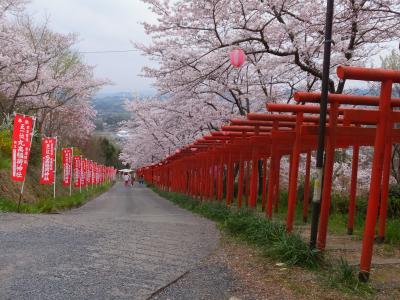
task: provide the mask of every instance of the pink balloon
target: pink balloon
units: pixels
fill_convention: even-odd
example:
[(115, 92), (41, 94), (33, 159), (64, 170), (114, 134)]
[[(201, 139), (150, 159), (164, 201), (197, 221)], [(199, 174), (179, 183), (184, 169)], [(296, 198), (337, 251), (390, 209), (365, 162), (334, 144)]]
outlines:
[(243, 65), (246, 59), (246, 56), (243, 50), (241, 49), (235, 49), (231, 51), (230, 56), (230, 62), (234, 67), (239, 68)]

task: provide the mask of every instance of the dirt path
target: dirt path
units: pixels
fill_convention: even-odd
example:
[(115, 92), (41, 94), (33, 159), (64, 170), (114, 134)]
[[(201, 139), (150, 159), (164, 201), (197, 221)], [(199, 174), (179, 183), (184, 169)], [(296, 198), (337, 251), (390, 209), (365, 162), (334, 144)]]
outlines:
[(117, 183), (111, 190), (80, 208), (59, 215), (34, 215), (0, 214), (0, 299), (145, 299), (157, 290), (174, 280), (206, 257), (217, 247), (219, 235), (214, 223), (196, 216), (175, 206), (144, 187), (137, 185), (133, 188), (126, 188)]

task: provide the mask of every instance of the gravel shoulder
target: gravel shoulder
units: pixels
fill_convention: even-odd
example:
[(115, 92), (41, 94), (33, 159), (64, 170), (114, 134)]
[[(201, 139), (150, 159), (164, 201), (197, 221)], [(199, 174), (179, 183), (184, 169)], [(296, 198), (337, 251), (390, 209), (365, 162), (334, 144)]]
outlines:
[(264, 297), (253, 288), (248, 286), (235, 272), (235, 270), (231, 269), (224, 259), (224, 251), (227, 249), (225, 245), (221, 245), (218, 250), (191, 269), (176, 281), (154, 293), (150, 299), (155, 300), (185, 300), (189, 299), (204, 300), (221, 300), (226, 299), (239, 300), (245, 300), (264, 299)]

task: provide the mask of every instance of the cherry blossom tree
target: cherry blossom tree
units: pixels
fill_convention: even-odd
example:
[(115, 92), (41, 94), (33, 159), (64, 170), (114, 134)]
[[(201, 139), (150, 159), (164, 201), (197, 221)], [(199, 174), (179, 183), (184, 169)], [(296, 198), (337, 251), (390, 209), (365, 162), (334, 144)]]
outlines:
[[(325, 12), (324, 1), (275, 0), (267, 1), (218, 0), (206, 1), (168, 1), (144, 0), (158, 17), (157, 24), (144, 24), (146, 31), (152, 38), (152, 43), (148, 45), (137, 44), (138, 48), (151, 58), (159, 63), (159, 67), (144, 69), (144, 75), (156, 79), (156, 85), (162, 93), (185, 91), (188, 96), (195, 96), (206, 93), (216, 94), (221, 98), (236, 105), (242, 115), (249, 106), (255, 105), (253, 111), (257, 110), (259, 101), (281, 100), (290, 99), (292, 89), (309, 89), (316, 88), (322, 76), (323, 33)], [(378, 53), (386, 42), (398, 39), (400, 4), (399, 0), (390, 1), (336, 0), (332, 54), (332, 70), (333, 74), (338, 64), (363, 64), (373, 55)], [(238, 46), (245, 50), (248, 58), (248, 64), (239, 71), (233, 70), (229, 65), (227, 52)], [(345, 86), (345, 81), (339, 82), (332, 77), (330, 84), (331, 92), (342, 92)], [(272, 95), (271, 90), (277, 94)]]
[(85, 139), (94, 128), (93, 124), (95, 113), (90, 101), (99, 88), (109, 81), (94, 78), (93, 67), (84, 63), (79, 55), (72, 50), (77, 41), (77, 34), (60, 34), (50, 30), (46, 22), (42, 24), (37, 24), (25, 13), (24, 8), (25, 1), (9, 0), (0, 0), (0, 22), (2, 27), (0, 43), (0, 92), (5, 100), (0, 102), (0, 112), (5, 115), (15, 112), (25, 113), (37, 116), (38, 131), (45, 135), (60, 135), (66, 139)]
[[(167, 155), (184, 146), (193, 142), (196, 138), (200, 137), (211, 130), (212, 126), (219, 125), (228, 121), (229, 116), (234, 115), (229, 112), (229, 107), (225, 107), (226, 111), (223, 112), (215, 110), (212, 105), (204, 105), (201, 103), (180, 103), (181, 98), (170, 98), (169, 101), (156, 99), (137, 99), (126, 102), (126, 108), (132, 115), (132, 119), (123, 125), (123, 129), (129, 133), (129, 137), (123, 144), (121, 158), (125, 163), (130, 163), (132, 167), (136, 167), (163, 159)], [(217, 124), (215, 120), (221, 120)]]
[[(154, 80), (158, 93), (166, 107), (161, 115), (148, 109), (143, 118), (150, 120), (155, 117), (157, 121), (167, 118), (164, 114), (169, 114), (174, 119), (176, 111), (193, 117), (189, 120), (196, 120), (190, 128), (195, 134), (199, 128), (216, 129), (220, 123), (235, 114), (243, 116), (247, 113), (265, 111), (265, 102), (282, 101), (290, 101), (295, 90), (312, 90), (319, 89), (322, 75), (322, 62), (325, 12), (324, 1), (276, 0), (257, 1), (227, 0), (194, 1), (142, 0), (157, 16), (157, 23), (144, 23), (144, 28), (152, 40), (150, 44), (135, 44), (138, 49), (156, 63), (154, 67), (144, 67), (143, 75)], [(363, 65), (373, 56), (379, 53), (388, 42), (398, 39), (398, 32), (400, 28), (400, 0), (389, 1), (385, 0), (368, 1), (362, 0), (337, 0), (335, 6), (331, 77), (329, 85), (331, 92), (342, 93), (346, 86), (346, 81), (339, 81), (335, 75), (336, 67), (340, 64)], [(149, 162), (151, 157), (159, 156), (156, 138), (149, 134), (143, 123), (135, 123), (129, 130), (131, 136), (122, 155), (126, 160), (142, 157), (137, 161)], [(236, 47), (240, 47), (246, 52), (247, 62), (242, 68), (236, 69), (229, 64), (228, 53)], [(181, 132), (181, 123), (176, 121), (176, 126), (167, 129), (171, 132)], [(161, 142), (164, 148), (174, 146), (167, 138)], [(194, 107), (203, 115), (197, 120), (193, 110), (187, 109)], [(141, 149), (144, 139), (152, 146), (146, 149)], [(133, 119), (137, 120), (138, 112), (133, 110)], [(164, 127), (160, 126), (157, 134), (162, 134)], [(170, 113), (166, 108), (175, 110)], [(135, 149), (128, 153), (128, 149)], [(206, 107), (212, 109), (200, 109)]]

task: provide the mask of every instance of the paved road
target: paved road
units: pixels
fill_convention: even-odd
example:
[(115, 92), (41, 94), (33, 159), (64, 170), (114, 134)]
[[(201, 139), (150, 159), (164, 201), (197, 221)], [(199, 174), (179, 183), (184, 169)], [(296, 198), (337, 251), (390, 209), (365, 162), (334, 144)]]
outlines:
[(0, 214), (0, 299), (146, 299), (154, 292), (169, 283), (194, 266), (216, 248), (218, 241), (218, 232), (214, 224), (177, 207), (158, 196), (148, 189), (138, 185), (133, 188), (126, 188), (117, 183), (111, 190), (80, 208), (59, 215), (34, 215)]

